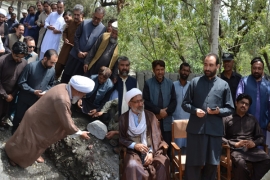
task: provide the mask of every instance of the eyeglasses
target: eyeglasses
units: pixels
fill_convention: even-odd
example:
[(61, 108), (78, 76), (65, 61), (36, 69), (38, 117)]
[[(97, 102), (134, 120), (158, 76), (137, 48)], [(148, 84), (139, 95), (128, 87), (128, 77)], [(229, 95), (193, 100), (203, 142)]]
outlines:
[(137, 104), (145, 102), (144, 101), (144, 99), (140, 99), (142, 100), (133, 101), (129, 101), (135, 103)]
[(28, 48), (35, 48), (35, 46), (28, 46)]
[(241, 106), (242, 105), (249, 106), (250, 104), (243, 101), (240, 101)]

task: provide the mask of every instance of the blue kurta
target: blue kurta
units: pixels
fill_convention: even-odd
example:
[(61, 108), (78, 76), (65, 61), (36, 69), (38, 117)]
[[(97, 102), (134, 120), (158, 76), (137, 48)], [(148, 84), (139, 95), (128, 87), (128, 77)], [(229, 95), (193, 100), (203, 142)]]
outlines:
[[(176, 120), (185, 119), (189, 119), (190, 115), (189, 113), (183, 110), (181, 106), (186, 92), (189, 86), (190, 82), (188, 80), (187, 82), (183, 87), (180, 82), (181, 81), (174, 81), (173, 83), (175, 88), (177, 103), (177, 104), (176, 108), (173, 114), (173, 119)], [(177, 138), (174, 140), (177, 145), (181, 148), (182, 147), (186, 147), (186, 138)]]

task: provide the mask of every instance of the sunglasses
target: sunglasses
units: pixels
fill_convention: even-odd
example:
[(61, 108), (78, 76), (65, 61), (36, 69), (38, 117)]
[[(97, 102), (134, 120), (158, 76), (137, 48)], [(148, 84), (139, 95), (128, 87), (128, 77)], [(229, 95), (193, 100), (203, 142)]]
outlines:
[(28, 46), (28, 48), (35, 48), (35, 46)]

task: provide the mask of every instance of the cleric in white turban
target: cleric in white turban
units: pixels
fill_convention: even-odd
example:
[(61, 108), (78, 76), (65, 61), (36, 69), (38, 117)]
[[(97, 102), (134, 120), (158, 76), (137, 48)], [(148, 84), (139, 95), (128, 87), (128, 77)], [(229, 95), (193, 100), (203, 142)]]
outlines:
[(18, 165), (25, 168), (33, 164), (35, 161), (40, 162), (45, 162), (41, 155), (50, 145), (64, 138), (68, 135), (72, 135), (72, 137), (79, 136), (84, 139), (89, 139), (88, 132), (86, 131), (82, 131), (75, 125), (71, 115), (71, 104), (93, 90), (95, 83), (90, 79), (83, 76), (73, 76), (71, 79), (69, 84), (60, 84), (52, 88), (44, 95), (32, 106), (27, 110), (18, 128), (10, 139), (6, 142), (5, 150), (10, 160), (11, 165)]
[(126, 93), (124, 99), (125, 97), (125, 102), (129, 103), (130, 99), (131, 99), (136, 96), (138, 95), (142, 95), (142, 92), (137, 88), (133, 88), (127, 92)]
[(5, 10), (1, 8), (0, 9), (0, 15), (2, 15), (6, 17), (7, 13), (6, 10)]
[(162, 137), (156, 116), (151, 112), (144, 109), (144, 101), (142, 96), (142, 92), (137, 88), (134, 88), (126, 92), (124, 99), (129, 104), (130, 110), (126, 112), (119, 117), (119, 129), (120, 133), (119, 142), (128, 149), (124, 160), (123, 167), (124, 167), (123, 174), (121, 178), (123, 180), (151, 179), (164, 180), (170, 180), (170, 172), (169, 170), (170, 162), (165, 153), (164, 155), (163, 147), (168, 146), (162, 138)]
[[(75, 91), (78, 91), (80, 93), (84, 93), (84, 95), (82, 97), (86, 95), (86, 94), (91, 92), (94, 88), (95, 84), (93, 80), (87, 77), (76, 75), (74, 77), (73, 75), (67, 87), (68, 91), (71, 93), (72, 88), (74, 92)], [(72, 104), (75, 104), (81, 97), (77, 95), (71, 96), (72, 102)]]

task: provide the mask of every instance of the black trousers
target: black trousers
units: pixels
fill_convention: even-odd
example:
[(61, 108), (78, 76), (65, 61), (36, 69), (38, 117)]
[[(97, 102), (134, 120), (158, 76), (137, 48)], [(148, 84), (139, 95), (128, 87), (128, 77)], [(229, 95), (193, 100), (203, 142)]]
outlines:
[(61, 83), (68, 83), (72, 76), (75, 75), (84, 75), (84, 69), (83, 71), (84, 63), (78, 60), (71, 55), (69, 55), (67, 62), (64, 68), (64, 71), (61, 78)]
[(202, 169), (202, 166), (185, 166), (186, 170), (185, 171), (185, 180), (214, 180), (216, 179), (217, 169), (217, 165), (205, 164), (205, 165)]
[[(259, 180), (269, 171), (270, 167), (270, 159), (268, 159), (261, 161), (257, 162), (253, 162), (247, 161), (241, 158), (236, 158), (232, 157), (232, 166), (234, 180)], [(251, 178), (250, 174), (250, 170), (248, 169), (247, 162), (252, 163), (253, 173)]]
[(160, 127), (162, 135), (162, 136), (164, 140), (169, 146), (167, 152), (168, 157), (171, 159), (171, 144), (172, 138), (171, 131), (164, 131), (163, 124), (162, 120), (160, 120)]
[(13, 122), (12, 132), (11, 130), (12, 136), (18, 127), (21, 121), (22, 120), (25, 113), (25, 112), (32, 106), (25, 103), (21, 100), (20, 99), (19, 97), (18, 100), (17, 104), (14, 118), (12, 124)]

